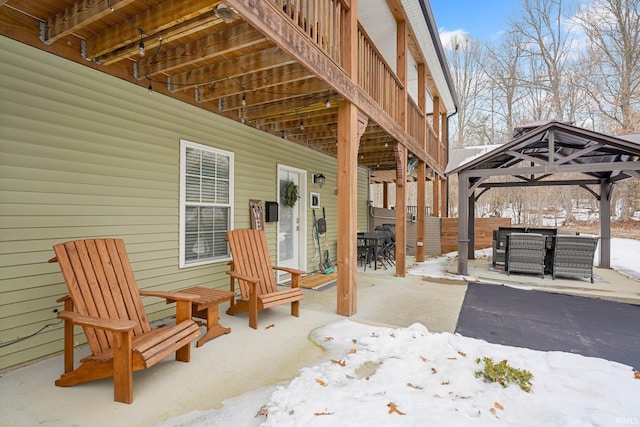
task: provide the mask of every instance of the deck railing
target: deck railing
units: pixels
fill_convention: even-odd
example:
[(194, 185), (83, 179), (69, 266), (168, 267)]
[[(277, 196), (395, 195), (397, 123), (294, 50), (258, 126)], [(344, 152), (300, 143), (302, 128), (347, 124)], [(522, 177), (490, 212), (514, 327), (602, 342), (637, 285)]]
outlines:
[(341, 66), (343, 65), (342, 56), (342, 29), (345, 11), (345, 5), (343, 0), (272, 0), (279, 8), (285, 16), (301, 29), (304, 34), (311, 40), (335, 62)]
[[(418, 206), (412, 205), (407, 205), (406, 208), (407, 217), (408, 219), (412, 219), (413, 215), (417, 215), (418, 210)], [(431, 206), (425, 206), (425, 215), (428, 216), (432, 216), (432, 210)]]
[(401, 96), (403, 85), (392, 70), (374, 44), (361, 25), (359, 25), (358, 32), (358, 78), (357, 82), (374, 100), (381, 107), (398, 123), (401, 117)]
[(427, 144), (426, 150), (428, 155), (432, 157), (434, 160), (438, 161), (439, 157), (440, 146), (438, 138), (435, 132), (431, 126), (427, 126)]
[(422, 131), (424, 114), (419, 108), (413, 101), (410, 97), (408, 97), (407, 116), (407, 133), (413, 137), (417, 142), (421, 144), (423, 135)]
[[(286, 19), (290, 20), (295, 25), (330, 58), (339, 66), (343, 66), (343, 52), (342, 39), (345, 16), (350, 6), (347, 0), (271, 0)], [(395, 121), (402, 124), (403, 99), (402, 94), (404, 86), (392, 68), (386, 61), (362, 26), (358, 24), (358, 67), (357, 84)], [(407, 133), (422, 145), (422, 130), (424, 114), (409, 96), (406, 107), (407, 121)], [(441, 146), (429, 120), (426, 126), (426, 143), (427, 153), (439, 163), (446, 159), (446, 148)]]

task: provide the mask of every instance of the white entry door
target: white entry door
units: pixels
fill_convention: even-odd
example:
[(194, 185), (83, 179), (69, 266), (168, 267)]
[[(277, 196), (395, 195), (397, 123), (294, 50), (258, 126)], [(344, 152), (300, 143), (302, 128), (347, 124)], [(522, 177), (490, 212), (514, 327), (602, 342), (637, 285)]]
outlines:
[[(278, 169), (278, 190), (279, 210), (278, 235), (277, 266), (306, 270), (306, 181), (306, 171), (279, 164)], [(292, 183), (297, 186), (299, 197), (294, 206), (287, 206), (283, 201), (283, 195), (287, 186)], [(278, 282), (289, 280), (289, 274), (278, 273)]]

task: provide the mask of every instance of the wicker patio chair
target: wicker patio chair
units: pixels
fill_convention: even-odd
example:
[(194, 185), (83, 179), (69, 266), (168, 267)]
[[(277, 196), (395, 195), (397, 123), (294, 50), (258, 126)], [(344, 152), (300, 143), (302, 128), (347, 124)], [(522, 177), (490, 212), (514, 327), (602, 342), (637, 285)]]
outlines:
[(493, 244), (492, 263), (495, 268), (496, 263), (505, 264), (506, 258), (507, 236), (512, 233), (516, 232), (523, 233), (526, 231), (525, 228), (519, 227), (500, 227), (493, 231)]
[(545, 236), (541, 234), (533, 233), (511, 233), (508, 238), (506, 254), (506, 268), (509, 275), (513, 272), (519, 272), (539, 274), (544, 279), (545, 253), (546, 253)]
[(552, 276), (555, 281), (556, 275), (576, 275), (584, 277), (590, 277), (591, 283), (594, 283), (593, 268), (594, 257), (599, 237), (591, 236), (557, 235), (555, 238), (554, 253), (552, 269)]

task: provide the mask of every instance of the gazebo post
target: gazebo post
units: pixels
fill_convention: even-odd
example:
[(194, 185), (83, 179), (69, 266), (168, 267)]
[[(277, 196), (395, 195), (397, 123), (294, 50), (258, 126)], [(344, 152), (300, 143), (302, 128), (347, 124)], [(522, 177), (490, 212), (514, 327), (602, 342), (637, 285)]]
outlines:
[(467, 215), (468, 227), (468, 252), (467, 259), (475, 259), (475, 190), (472, 190), (468, 196), (468, 211)]
[(458, 274), (463, 275), (467, 275), (468, 255), (469, 221), (469, 198), (468, 196), (469, 180), (467, 172), (459, 172), (458, 197)]
[(612, 184), (606, 180), (602, 179), (600, 183), (600, 204), (599, 208), (600, 214), (600, 268), (610, 268), (610, 256), (611, 234), (611, 206)]

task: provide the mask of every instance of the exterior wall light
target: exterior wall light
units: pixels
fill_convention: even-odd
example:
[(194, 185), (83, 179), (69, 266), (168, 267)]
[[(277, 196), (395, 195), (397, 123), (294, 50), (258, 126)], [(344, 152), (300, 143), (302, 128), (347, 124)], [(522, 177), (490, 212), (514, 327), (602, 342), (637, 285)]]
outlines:
[(321, 189), (323, 187), (326, 181), (326, 177), (321, 173), (316, 173), (314, 174), (313, 175), (313, 183), (318, 185)]

